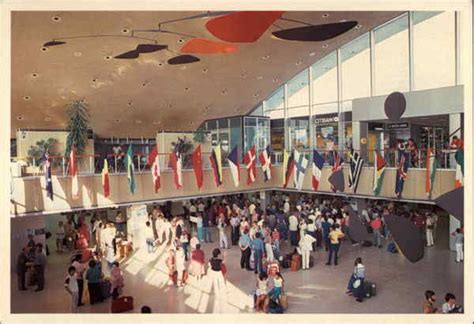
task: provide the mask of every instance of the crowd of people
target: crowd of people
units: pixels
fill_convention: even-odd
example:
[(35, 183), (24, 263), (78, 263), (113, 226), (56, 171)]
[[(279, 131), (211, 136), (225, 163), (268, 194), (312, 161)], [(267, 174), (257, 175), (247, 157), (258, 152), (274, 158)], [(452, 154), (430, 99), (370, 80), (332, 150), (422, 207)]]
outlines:
[[(255, 289), (253, 293), (256, 312), (282, 312), (287, 305), (282, 268), (305, 271), (324, 258), (327, 266), (340, 264), (339, 250), (342, 243), (378, 247), (396, 245), (383, 217), (390, 214), (408, 218), (425, 234), (427, 247), (433, 246), (438, 221), (436, 210), (419, 210), (385, 201), (369, 201), (357, 214), (373, 237), (372, 241), (357, 243), (351, 237), (351, 214), (349, 210), (349, 202), (337, 197), (323, 199), (313, 195), (300, 195), (296, 201), (280, 193), (273, 193), (269, 204), (243, 195), (223, 196), (219, 198), (184, 201), (182, 211), (179, 216), (172, 216), (170, 205), (154, 206), (145, 222), (144, 244), (148, 253), (152, 254), (160, 247), (164, 247), (167, 253), (166, 264), (170, 285), (181, 287), (187, 284), (188, 278), (192, 275), (199, 283), (206, 275), (212, 285), (211, 290), (218, 294), (226, 290), (227, 263), (226, 250), (232, 248), (240, 249), (240, 269), (256, 273)], [(86, 224), (84, 216), (67, 215), (66, 222), (59, 222), (56, 232), (56, 252), (75, 251), (67, 268), (67, 275), (64, 285), (71, 298), (71, 312), (77, 312), (77, 308), (82, 306), (86, 281), (90, 304), (100, 303), (110, 295), (115, 299), (121, 295), (124, 284), (124, 278), (121, 270), (118, 243), (126, 237), (126, 217), (119, 211), (113, 221), (108, 220), (106, 214), (96, 213), (90, 216), (90, 225)], [(18, 258), (19, 289), (25, 289), (25, 276), (27, 265), (33, 267), (36, 273), (38, 290), (44, 289), (44, 256), (42, 244), (37, 244), (31, 239)], [(366, 268), (359, 256), (354, 263), (354, 269), (350, 274), (346, 293), (362, 303), (366, 294), (365, 289)], [(462, 229), (454, 231), (457, 253), (456, 262), (462, 262), (463, 238)], [(207, 259), (203, 248), (203, 244), (215, 244), (211, 256)], [(101, 260), (107, 261), (109, 276), (105, 277)], [(212, 238), (217, 231), (218, 238)]]

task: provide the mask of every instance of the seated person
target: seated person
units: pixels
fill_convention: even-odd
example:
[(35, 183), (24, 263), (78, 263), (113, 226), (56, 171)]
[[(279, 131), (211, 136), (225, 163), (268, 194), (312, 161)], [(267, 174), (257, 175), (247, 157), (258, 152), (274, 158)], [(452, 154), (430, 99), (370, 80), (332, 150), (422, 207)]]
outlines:
[(447, 293), (445, 296), (445, 301), (446, 301), (442, 306), (442, 313), (463, 313), (463, 309), (462, 306), (456, 304), (456, 299), (455, 295), (451, 293)]

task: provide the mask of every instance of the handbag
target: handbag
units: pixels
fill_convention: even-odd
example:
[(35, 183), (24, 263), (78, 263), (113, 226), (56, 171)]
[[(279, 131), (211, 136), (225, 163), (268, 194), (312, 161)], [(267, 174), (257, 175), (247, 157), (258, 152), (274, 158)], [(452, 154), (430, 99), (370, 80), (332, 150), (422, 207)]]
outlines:
[(353, 288), (358, 289), (356, 288), (360, 287), (361, 283), (361, 280), (357, 278), (353, 283)]

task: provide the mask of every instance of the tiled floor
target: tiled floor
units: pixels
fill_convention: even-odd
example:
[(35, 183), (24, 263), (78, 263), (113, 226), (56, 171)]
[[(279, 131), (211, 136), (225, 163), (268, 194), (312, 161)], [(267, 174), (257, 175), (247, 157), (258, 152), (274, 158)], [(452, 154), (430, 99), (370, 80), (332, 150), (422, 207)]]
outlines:
[[(413, 265), (401, 255), (388, 253), (386, 249), (354, 247), (347, 243), (342, 245), (340, 263), (337, 267), (324, 265), (327, 256), (325, 252), (314, 252), (315, 266), (310, 270), (294, 272), (285, 269), (283, 273), (286, 292), (289, 297), (289, 306), (288, 313), (420, 313), (423, 299), (423, 294), (426, 289), (433, 289), (438, 295), (438, 301), (442, 302), (445, 293), (449, 291), (456, 295), (459, 303), (463, 304), (463, 263), (454, 263), (455, 254), (448, 250), (448, 235), (447, 224), (438, 228), (438, 240), (435, 247), (426, 248), (425, 258)], [(252, 299), (249, 295), (255, 284), (256, 277), (253, 273), (241, 270), (239, 265), (240, 251), (236, 246), (226, 252), (228, 271), (227, 291), (217, 298), (210, 291), (209, 282), (205, 279), (199, 284), (191, 277), (188, 285), (182, 289), (167, 285), (167, 276), (164, 263), (166, 256), (164, 249), (158, 249), (154, 255), (148, 255), (144, 250), (137, 250), (133, 256), (121, 263), (125, 276), (125, 285), (124, 294), (135, 296), (135, 312), (139, 312), (142, 305), (149, 305), (155, 313), (226, 313), (253, 312)], [(25, 291), (16, 291), (16, 275), (12, 274), (11, 313), (64, 313), (69, 311), (69, 298), (63, 287), (63, 282), (69, 256), (53, 254), (48, 259), (45, 290), (41, 292)], [(377, 296), (359, 303), (344, 294), (347, 282), (353, 267), (353, 261), (357, 256), (361, 256), (366, 266), (366, 277), (377, 284)], [(104, 303), (91, 306), (87, 304), (79, 309), (82, 313), (108, 313), (110, 309), (110, 299)], [(205, 244), (206, 259), (216, 244)]]

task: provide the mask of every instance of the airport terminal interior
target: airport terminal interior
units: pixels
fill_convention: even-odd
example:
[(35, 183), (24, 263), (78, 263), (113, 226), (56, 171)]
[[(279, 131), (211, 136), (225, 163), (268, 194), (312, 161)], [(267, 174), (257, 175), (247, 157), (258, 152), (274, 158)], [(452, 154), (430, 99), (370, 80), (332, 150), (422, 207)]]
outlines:
[(11, 313), (277, 313), (411, 314), (464, 312), (464, 117), (467, 68), (461, 58), (467, 46), (462, 35), (465, 17), (461, 11), (12, 11), (11, 18), (11, 151), (10, 173)]

